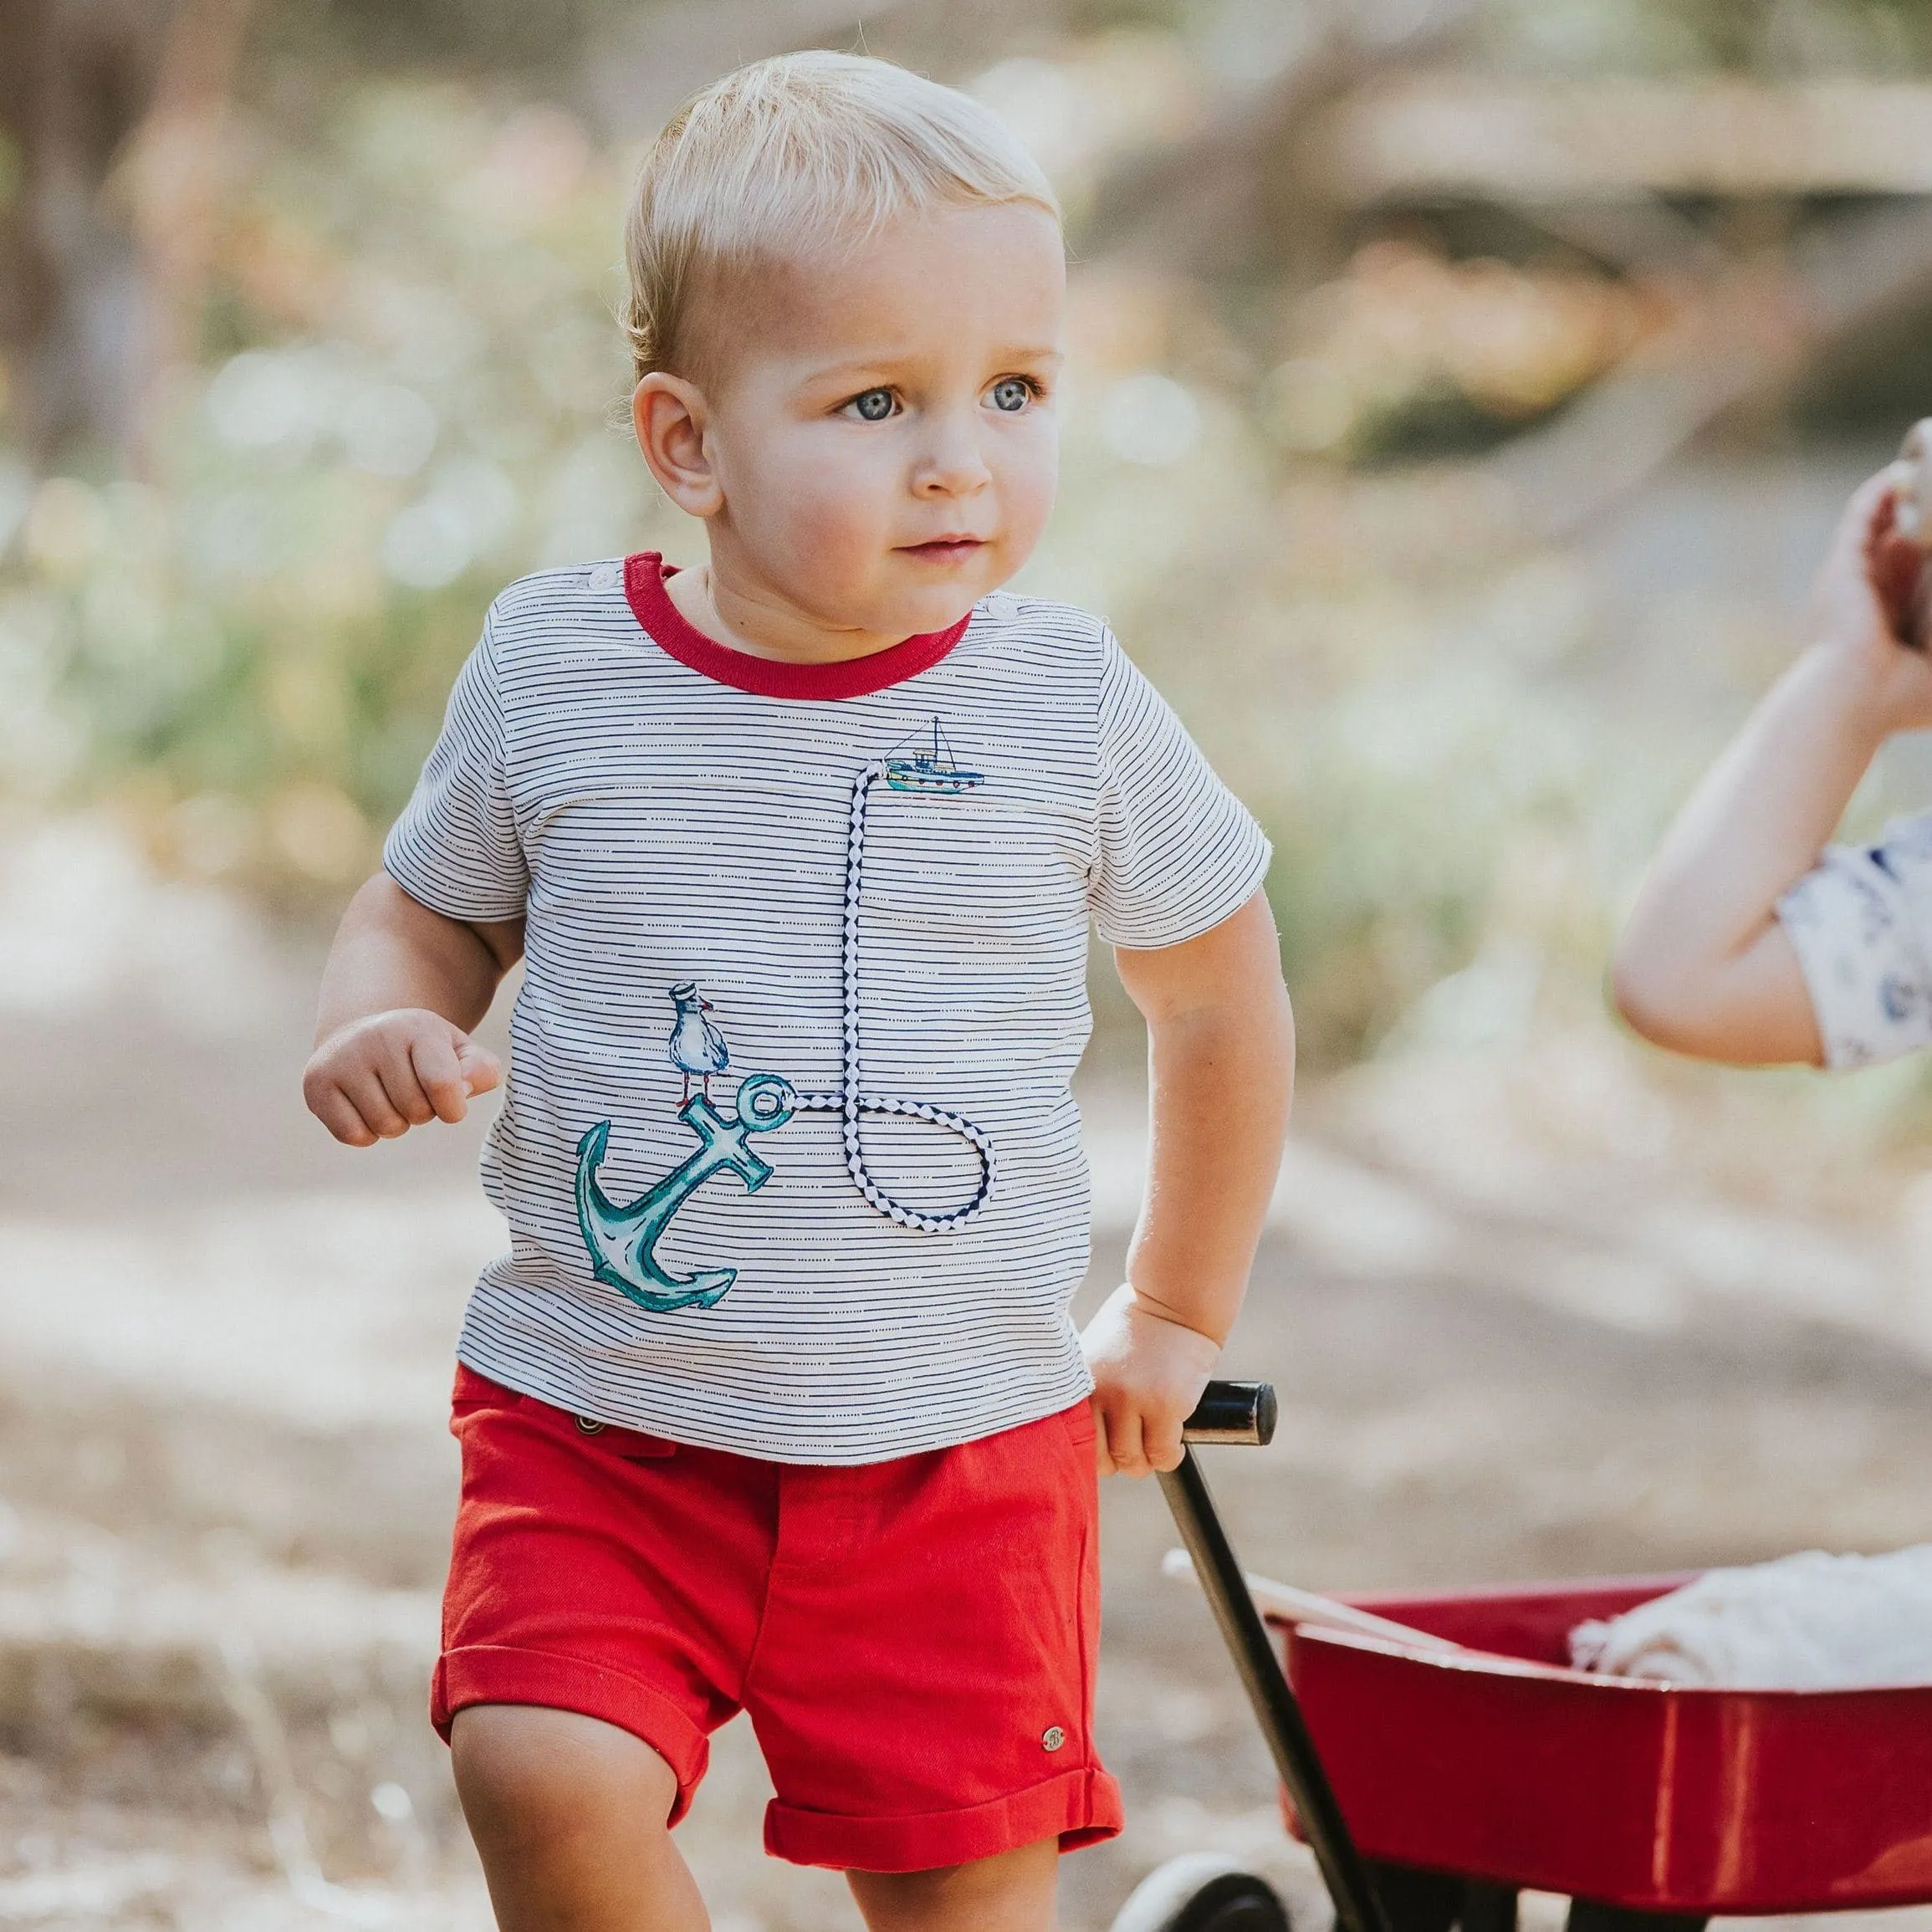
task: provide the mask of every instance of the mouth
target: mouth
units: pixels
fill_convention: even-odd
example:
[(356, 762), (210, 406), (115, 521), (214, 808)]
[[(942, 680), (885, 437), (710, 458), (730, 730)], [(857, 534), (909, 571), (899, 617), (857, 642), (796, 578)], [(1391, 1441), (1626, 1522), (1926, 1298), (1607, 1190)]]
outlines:
[(969, 560), (986, 547), (986, 539), (964, 534), (948, 534), (919, 544), (899, 546), (900, 554), (942, 566), (954, 565)]

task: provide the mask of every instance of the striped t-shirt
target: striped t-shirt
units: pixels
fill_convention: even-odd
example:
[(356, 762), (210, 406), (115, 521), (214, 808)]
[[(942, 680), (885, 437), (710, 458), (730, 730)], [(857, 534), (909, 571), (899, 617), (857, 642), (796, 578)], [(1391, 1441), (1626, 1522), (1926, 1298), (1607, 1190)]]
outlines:
[(1173, 945), (1218, 924), (1256, 891), (1269, 862), (1267, 841), (1100, 621), (1077, 610), (997, 592), (956, 626), (860, 659), (812, 667), (762, 660), (707, 640), (677, 614), (650, 554), (523, 579), (495, 601), (414, 796), (386, 842), (386, 869), (412, 898), (454, 919), (528, 918), (507, 1091), (483, 1159), (486, 1190), (509, 1221), (511, 1251), (483, 1269), (463, 1322), (460, 1358), (489, 1377), (586, 1418), (782, 1461), (859, 1464), (976, 1439), (1068, 1407), (1090, 1387), (1067, 1307), (1088, 1262), (1088, 1187), (1070, 1080), (1091, 1029), (1084, 976), (1087, 928), (1132, 948)]

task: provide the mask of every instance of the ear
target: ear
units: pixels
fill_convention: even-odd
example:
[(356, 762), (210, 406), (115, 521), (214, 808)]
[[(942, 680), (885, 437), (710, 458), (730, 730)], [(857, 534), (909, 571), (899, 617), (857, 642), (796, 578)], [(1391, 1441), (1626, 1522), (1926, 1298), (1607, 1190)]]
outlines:
[(715, 515), (723, 508), (723, 495), (706, 445), (708, 406), (703, 393), (694, 384), (665, 371), (653, 371), (642, 378), (634, 391), (632, 411), (636, 440), (652, 475), (671, 500), (687, 514), (703, 519)]

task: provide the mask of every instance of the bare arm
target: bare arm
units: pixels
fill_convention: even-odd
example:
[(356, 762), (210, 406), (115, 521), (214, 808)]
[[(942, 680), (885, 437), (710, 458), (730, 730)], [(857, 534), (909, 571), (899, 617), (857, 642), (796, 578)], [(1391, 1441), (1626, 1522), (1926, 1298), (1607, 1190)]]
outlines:
[(1807, 655), (1783, 677), (1697, 789), (1669, 831), (1640, 893), (1617, 948), (1612, 984), (1618, 1009), (1638, 1032), (1662, 1047), (1736, 1064), (1820, 1063), (1822, 1045), (1797, 953), (1774, 913), (1777, 900), (1813, 866), (1883, 739), (1844, 690), (1833, 665)]
[(522, 955), (523, 921), (463, 923), (435, 912), (412, 899), (386, 874), (378, 873), (360, 888), (343, 915), (324, 974), (314, 1050), (304, 1073), (307, 1105), (339, 1140), (364, 1147), (436, 1119), (462, 1120), (469, 1097), (497, 1086), (502, 1076), (495, 1057), (471, 1041), (469, 1033), (487, 1012), (499, 982)]
[(1239, 1310), (1280, 1163), (1292, 1092), (1295, 1035), (1273, 920), (1265, 896), (1259, 892), (1234, 914), (1198, 938), (1169, 948), (1116, 951), (1120, 978), (1149, 1026), (1152, 1133), (1147, 1199), (1128, 1253), (1127, 1281), (1110, 1300), (1082, 1337), (1096, 1379), (1103, 1465), (1139, 1475), (1179, 1461), (1181, 1423), (1193, 1405)]
[(1278, 938), (1266, 897), (1259, 892), (1234, 915), (1193, 940), (1165, 948), (1116, 953), (1121, 981), (1147, 1021), (1149, 1034), (1151, 1143), (1147, 1199), (1129, 1253), (1127, 1274), (1141, 1301), (1221, 1343), (1239, 1314), (1265, 1215), (1278, 1177), (1292, 1093), (1294, 1053), (1293, 1018), (1280, 971)]
[(1932, 663), (1902, 644), (1894, 622), (1919, 567), (1919, 553), (1891, 534), (1891, 490), (1883, 474), (1866, 483), (1850, 503), (1817, 584), (1813, 641), (1781, 678), (1699, 786), (1666, 836), (1618, 943), (1612, 976), (1616, 1005), (1633, 1028), (1659, 1045), (1702, 1058), (1745, 1065), (1822, 1061), (1823, 1046), (1797, 953), (1775, 914), (1777, 901), (1814, 866), (1874, 754), (1892, 733), (1932, 723)]

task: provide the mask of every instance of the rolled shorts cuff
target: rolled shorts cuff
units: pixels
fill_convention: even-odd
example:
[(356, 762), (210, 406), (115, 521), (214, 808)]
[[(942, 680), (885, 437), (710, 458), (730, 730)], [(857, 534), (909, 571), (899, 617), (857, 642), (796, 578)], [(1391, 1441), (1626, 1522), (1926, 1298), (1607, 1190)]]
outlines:
[(677, 1781), (677, 1797), (667, 1823), (675, 1825), (684, 1817), (708, 1763), (708, 1740), (687, 1715), (655, 1689), (631, 1677), (590, 1661), (509, 1646), (470, 1646), (442, 1653), (433, 1674), (431, 1720), (447, 1744), (455, 1714), (465, 1707), (485, 1704), (522, 1705), (564, 1710), (600, 1720), (635, 1735), (667, 1761)]
[(1079, 1768), (1006, 1797), (963, 1810), (877, 1818), (847, 1817), (790, 1807), (774, 1800), (765, 1813), (764, 1844), (769, 1855), (800, 1865), (886, 1873), (920, 1871), (974, 1862), (1057, 1835), (1062, 1853), (1116, 1837), (1122, 1827), (1123, 1812), (1117, 1784), (1102, 1768), (1092, 1766)]

